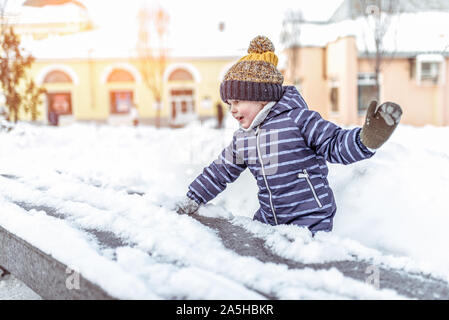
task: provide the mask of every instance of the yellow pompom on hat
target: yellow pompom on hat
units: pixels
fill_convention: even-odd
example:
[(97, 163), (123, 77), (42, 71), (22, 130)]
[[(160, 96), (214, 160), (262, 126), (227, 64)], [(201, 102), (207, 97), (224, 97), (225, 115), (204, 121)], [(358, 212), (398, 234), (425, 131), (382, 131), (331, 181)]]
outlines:
[(248, 50), (248, 55), (244, 56), (227, 71), (220, 86), (220, 94), (223, 101), (228, 103), (228, 100), (265, 101), (278, 101), (282, 96), (282, 90), (283, 76), (277, 69), (278, 57), (274, 54), (275, 49), (273, 44), (266, 36), (256, 36), (250, 43)]

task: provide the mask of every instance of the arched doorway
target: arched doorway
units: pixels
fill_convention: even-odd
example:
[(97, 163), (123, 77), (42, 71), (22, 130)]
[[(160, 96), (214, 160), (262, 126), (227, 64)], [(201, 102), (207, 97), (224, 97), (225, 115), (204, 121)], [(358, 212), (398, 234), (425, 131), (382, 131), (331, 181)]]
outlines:
[(111, 124), (131, 124), (134, 112), (131, 111), (136, 107), (135, 100), (134, 90), (136, 80), (134, 75), (129, 71), (124, 68), (116, 67), (111, 69), (106, 78), (107, 88), (108, 86), (109, 102), (109, 118), (108, 122)]
[(42, 82), (46, 86), (47, 90), (46, 98), (47, 102), (47, 119), (50, 124), (55, 125), (63, 124), (74, 121), (72, 106), (72, 90), (73, 80), (67, 73), (61, 70), (52, 70), (46, 74)]
[(170, 85), (169, 94), (170, 116), (170, 124), (173, 126), (182, 126), (197, 118), (197, 115), (195, 111), (194, 78), (188, 70), (181, 68), (177, 68), (170, 73), (168, 80)]
[[(121, 89), (109, 89), (110, 101), (110, 114), (125, 114), (129, 113), (134, 103), (133, 95), (133, 90), (128, 88)], [(107, 83), (134, 83), (134, 78), (131, 73), (123, 69), (114, 69), (109, 75), (107, 79)]]

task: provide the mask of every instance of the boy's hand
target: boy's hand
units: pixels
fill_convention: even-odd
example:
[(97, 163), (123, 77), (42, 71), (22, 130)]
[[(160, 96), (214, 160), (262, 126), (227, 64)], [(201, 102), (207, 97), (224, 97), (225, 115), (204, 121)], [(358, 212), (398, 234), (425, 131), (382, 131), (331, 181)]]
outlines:
[(197, 211), (198, 211), (200, 205), (198, 203), (186, 196), (180, 201), (175, 204), (175, 208), (173, 209), (179, 214), (193, 214)]
[(400, 106), (392, 102), (386, 102), (377, 107), (377, 101), (371, 101), (370, 105), (367, 111), (365, 123), (361, 131), (360, 136), (362, 143), (367, 147), (373, 149), (377, 149), (387, 141), (399, 123), (402, 115), (402, 110)]

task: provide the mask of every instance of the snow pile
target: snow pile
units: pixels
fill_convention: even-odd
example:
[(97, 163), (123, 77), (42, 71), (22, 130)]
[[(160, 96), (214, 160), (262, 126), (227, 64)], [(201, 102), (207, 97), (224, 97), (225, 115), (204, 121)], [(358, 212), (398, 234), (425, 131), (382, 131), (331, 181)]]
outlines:
[[(54, 186), (54, 177), (42, 179), (35, 178), (35, 185), (24, 179), (17, 181), (3, 179), (0, 189), (1, 225), (47, 252), (101, 286), (115, 296), (128, 299), (155, 298), (218, 299), (264, 299), (257, 291), (270, 292), (283, 299), (320, 298), (360, 298), (364, 299), (401, 298), (389, 290), (377, 290), (372, 286), (344, 277), (335, 268), (328, 271), (298, 270), (288, 270), (287, 266), (261, 262), (253, 258), (241, 256), (224, 248), (222, 242), (213, 231), (187, 216), (180, 216), (167, 208), (158, 206), (151, 197), (132, 195), (99, 188), (72, 181), (70, 189), (61, 182)], [(113, 253), (94, 244), (82, 228), (112, 231), (127, 241), (127, 245), (119, 247)], [(24, 201), (56, 208), (66, 216), (65, 220), (50, 217), (41, 211), (32, 210), (28, 212), (11, 203), (11, 198), (18, 202)]]
[(355, 239), (368, 246), (397, 255), (412, 257), (426, 266), (447, 275), (449, 268), (449, 256), (446, 249), (449, 238), (446, 228), (449, 218), (449, 207), (446, 199), (449, 189), (449, 128), (424, 127), (419, 129), (400, 125), (389, 141), (384, 145), (371, 160), (354, 164), (348, 167), (331, 165), (329, 180), (335, 191), (339, 210), (336, 217), (334, 226), (335, 234)]
[[(345, 277), (336, 269), (316, 271), (310, 269), (294, 270), (282, 265), (262, 262), (254, 258), (241, 256), (226, 248), (217, 233), (188, 216), (179, 216), (173, 210), (174, 203), (186, 193), (188, 184), (212, 161), (230, 141), (237, 124), (226, 118), (227, 129), (221, 131), (197, 123), (179, 130), (77, 124), (67, 127), (42, 127), (20, 124), (10, 132), (0, 132), (0, 224), (81, 272), (87, 278), (99, 284), (111, 294), (123, 298), (265, 299), (264, 291), (284, 299), (315, 298), (357, 298), (368, 299), (401, 298), (391, 290), (378, 290), (367, 284)], [(314, 239), (307, 230), (291, 226), (272, 227), (250, 220), (258, 207), (256, 182), (248, 171), (209, 204), (200, 210), (201, 215), (233, 218), (232, 223), (242, 226), (258, 237), (265, 239), (270, 249), (278, 255), (305, 263), (360, 259), (411, 270), (422, 270), (449, 279), (449, 258), (444, 252), (449, 236), (443, 229), (448, 219), (444, 196), (449, 188), (449, 128), (417, 128), (399, 126), (389, 142), (370, 160), (347, 166), (331, 165), (329, 179), (336, 196), (338, 209), (332, 234), (318, 233)], [(125, 242), (116, 249), (104, 248), (86, 230), (93, 229), (112, 232)], [(55, 208), (65, 219), (48, 216), (43, 211), (33, 210), (27, 211), (16, 204), (22, 202)]]
[(39, 296), (21, 282), (15, 278), (11, 275), (6, 275), (0, 279), (0, 301), (3, 300), (42, 300)]

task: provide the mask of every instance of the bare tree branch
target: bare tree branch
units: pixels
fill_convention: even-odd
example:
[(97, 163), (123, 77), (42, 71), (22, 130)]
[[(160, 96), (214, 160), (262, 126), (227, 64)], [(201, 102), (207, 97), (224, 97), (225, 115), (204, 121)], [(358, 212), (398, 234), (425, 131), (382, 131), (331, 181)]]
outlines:
[(282, 24), (282, 29), (280, 37), (281, 44), (284, 45), (287, 50), (288, 57), (288, 66), (287, 70), (290, 70), (289, 76), (295, 85), (299, 83), (299, 79), (295, 77), (295, 74), (300, 62), (298, 55), (300, 46), (300, 42), (301, 26), (304, 21), (303, 14), (301, 10), (294, 11), (290, 10), (286, 12), (285, 17)]
[[(139, 12), (139, 41), (137, 45), (137, 49), (139, 62), (139, 68), (144, 82), (147, 87), (152, 93), (156, 101), (156, 127), (160, 127), (160, 112), (164, 88), (163, 76), (167, 62), (167, 49), (165, 45), (165, 38), (168, 31), (169, 15), (160, 7), (152, 12), (146, 7), (142, 7)], [(156, 41), (151, 40), (154, 33), (156, 33)], [(156, 32), (151, 33), (152, 29)]]
[(365, 0), (359, 0), (359, 4), (363, 11), (368, 28), (369, 29), (368, 34), (363, 33), (363, 39), (365, 46), (365, 53), (368, 58), (371, 55), (370, 48), (367, 41), (374, 41), (374, 72), (375, 76), (376, 98), (378, 102), (380, 99), (380, 89), (379, 78), (381, 70), (388, 57), (391, 59), (394, 57), (396, 50), (390, 52), (385, 46), (385, 37), (388, 32), (392, 32), (392, 23), (394, 18), (400, 14), (401, 10), (399, 1)]

